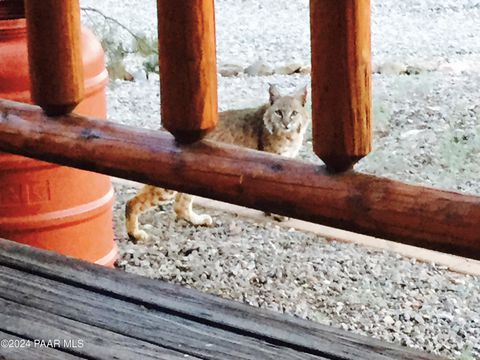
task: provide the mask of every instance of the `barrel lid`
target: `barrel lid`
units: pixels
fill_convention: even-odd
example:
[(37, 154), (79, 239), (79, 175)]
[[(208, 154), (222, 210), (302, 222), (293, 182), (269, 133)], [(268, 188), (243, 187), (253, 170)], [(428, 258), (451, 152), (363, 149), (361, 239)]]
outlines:
[(7, 20), (23, 18), (25, 17), (24, 0), (0, 0), (0, 20)]

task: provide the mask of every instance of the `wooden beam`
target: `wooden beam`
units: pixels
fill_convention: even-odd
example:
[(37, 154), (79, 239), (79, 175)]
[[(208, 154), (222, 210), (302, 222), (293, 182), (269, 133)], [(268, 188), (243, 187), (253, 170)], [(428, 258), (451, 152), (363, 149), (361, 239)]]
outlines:
[(216, 126), (218, 117), (215, 23), (214, 0), (190, 0), (186, 1), (170, 0), (157, 0), (161, 99), (161, 114), (163, 127), (173, 134), (178, 142), (187, 143), (196, 141), (200, 139)]
[(232, 203), (404, 243), (472, 258), (480, 259), (480, 198), (424, 187), (408, 185), (386, 179), (350, 172), (339, 175), (331, 175), (322, 167), (261, 152), (205, 141), (189, 146), (178, 146), (173, 138), (165, 132), (154, 132), (74, 115), (58, 117), (52, 122), (36, 107), (0, 99), (0, 151), (10, 152), (39, 159), (169, 188)]
[(372, 136), (371, 113), (371, 67), (370, 0), (341, 1), (329, 0), (310, 0), (311, 17), (312, 77), (312, 107), (314, 151), (326, 164), (331, 171), (343, 171), (350, 168), (359, 160), (371, 151)]
[(81, 50), (80, 27), (80, 11), (79, 0), (25, 0), (25, 6), (28, 36), (28, 48), (32, 98), (34, 102), (42, 107), (48, 115), (59, 115), (71, 112), (83, 98), (84, 93), (83, 67)]

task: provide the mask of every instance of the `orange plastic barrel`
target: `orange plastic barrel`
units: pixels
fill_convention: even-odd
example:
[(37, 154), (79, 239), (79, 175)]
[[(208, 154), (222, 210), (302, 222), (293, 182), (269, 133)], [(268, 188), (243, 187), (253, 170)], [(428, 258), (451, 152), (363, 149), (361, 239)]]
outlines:
[[(113, 190), (109, 177), (98, 174), (56, 165), (10, 154), (0, 153), (0, 237), (107, 266), (113, 266), (117, 256), (117, 249), (114, 241), (112, 221)], [(0, 98), (30, 103), (30, 84), (28, 72), (28, 63), (26, 33), (26, 22), (23, 18), (23, 0), (0, 0)], [(82, 37), (86, 98), (74, 111), (79, 114), (88, 115), (100, 118), (106, 118), (106, 87), (108, 76), (104, 62), (104, 54), (100, 44), (88, 29), (82, 28)]]

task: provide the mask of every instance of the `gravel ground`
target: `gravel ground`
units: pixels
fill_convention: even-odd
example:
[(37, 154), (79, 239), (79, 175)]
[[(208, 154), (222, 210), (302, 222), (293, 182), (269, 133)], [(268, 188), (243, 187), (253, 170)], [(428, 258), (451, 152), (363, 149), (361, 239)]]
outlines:
[[(406, 1), (388, 0), (372, 0), (372, 44), (375, 64), (388, 61), (399, 62), (430, 62), (439, 60), (448, 62), (465, 61), (478, 61), (480, 54), (480, 42), (475, 40), (480, 32), (480, 2), (476, 0), (410, 0)], [(227, 63), (238, 63), (246, 66), (260, 57), (274, 64), (296, 61), (308, 62), (310, 57), (309, 36), (309, 0), (288, 1), (284, 0), (216, 0), (218, 59), (220, 64)], [(136, 32), (151, 36), (156, 33), (155, 0), (81, 0), (82, 6), (92, 6), (127, 24), (129, 28)], [(128, 39), (128, 34), (121, 32), (118, 35)]]
[[(127, 243), (123, 220), (124, 201), (133, 195), (134, 189), (117, 185), (115, 224), (121, 255), (119, 267), (128, 271), (181, 284), (228, 298), (306, 318), (359, 333), (441, 354), (450, 358), (480, 359), (480, 278), (456, 274), (434, 264), (424, 264), (386, 252), (373, 251), (354, 245), (331, 242), (312, 234), (285, 228), (268, 221), (258, 222), (214, 210), (215, 226), (211, 228), (196, 228), (182, 221), (175, 220), (169, 207), (146, 213), (140, 220), (152, 235), (150, 242), (136, 245)], [(480, 195), (480, 135), (480, 97), (480, 42), (473, 39), (480, 34), (480, 1), (466, 0), (409, 0), (401, 2), (390, 0), (374, 0), (372, 15), (374, 63), (381, 74), (374, 74), (375, 151), (357, 165), (356, 170), (405, 181)], [(308, 28), (308, 1), (264, 0), (217, 0), (218, 60), (220, 65), (234, 63), (244, 68), (260, 59), (274, 68), (280, 65), (295, 63), (307, 64), (309, 57)], [(113, 81), (109, 89), (109, 110), (112, 120), (153, 129), (158, 129), (159, 110), (158, 76), (131, 82)], [(220, 110), (252, 106), (267, 101), (267, 83), (277, 83), (284, 92), (310, 83), (309, 75), (291, 75), (219, 77)], [(82, 6), (96, 7), (127, 25), (134, 31), (152, 35), (155, 31), (155, 1), (81, 0)], [(311, 142), (307, 141), (301, 156), (312, 161), (320, 161), (311, 153)], [(398, 74), (409, 65), (419, 74), (409, 76)], [(127, 42), (127, 34), (119, 30), (115, 35)]]

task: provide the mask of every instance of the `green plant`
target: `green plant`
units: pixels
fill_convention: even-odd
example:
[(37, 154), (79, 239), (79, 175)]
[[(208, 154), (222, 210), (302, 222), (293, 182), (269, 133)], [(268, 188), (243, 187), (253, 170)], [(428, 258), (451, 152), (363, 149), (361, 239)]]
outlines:
[(469, 131), (462, 128), (462, 124), (455, 120), (449, 122), (447, 131), (444, 133), (440, 148), (440, 153), (442, 161), (442, 165), (446, 168), (455, 173), (473, 174), (478, 172), (479, 169), (472, 166), (475, 162), (475, 160), (480, 152), (480, 126), (477, 126), (476, 131)]
[(158, 39), (156, 38), (148, 38), (145, 36), (143, 36), (138, 35), (134, 37), (133, 42), (133, 51), (143, 56), (157, 55), (158, 57)]
[(143, 64), (146, 74), (159, 72), (159, 68), (158, 45), (158, 38), (148, 38), (144, 36), (134, 38), (133, 45), (133, 50), (144, 58)]
[(372, 109), (373, 123), (375, 131), (380, 135), (387, 135), (389, 131), (389, 126), (393, 111), (386, 98), (379, 94), (374, 94), (372, 103)]
[(468, 349), (464, 351), (463, 352), (457, 360), (475, 360), (471, 349)]
[[(132, 55), (137, 55), (144, 58), (143, 65), (145, 73), (158, 72), (158, 40), (155, 38), (149, 38), (135, 33), (126, 26), (114, 18), (107, 15), (97, 9), (83, 6), (82, 10), (100, 41), (105, 52), (107, 70), (111, 79), (116, 79), (129, 80), (133, 79), (132, 75), (128, 72), (125, 64), (127, 56)], [(118, 40), (118, 29), (126, 32), (132, 39), (131, 46), (127, 46), (122, 42)], [(98, 17), (102, 18), (99, 21)]]

